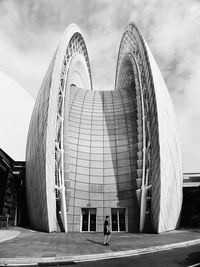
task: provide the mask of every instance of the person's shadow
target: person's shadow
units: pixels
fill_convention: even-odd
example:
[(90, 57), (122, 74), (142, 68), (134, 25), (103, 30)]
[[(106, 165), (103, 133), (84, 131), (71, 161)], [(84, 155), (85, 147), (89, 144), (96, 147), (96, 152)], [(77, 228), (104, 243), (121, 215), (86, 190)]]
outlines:
[(87, 241), (98, 244), (104, 246), (104, 243), (92, 240), (91, 239), (87, 239)]
[[(200, 252), (198, 251), (196, 252), (195, 252), (187, 254), (187, 256), (183, 261), (178, 264), (180, 264), (184, 266), (189, 266), (187, 265), (194, 266), (200, 266), (195, 263), (199, 263), (200, 261)], [(195, 265), (190, 265), (193, 264)]]

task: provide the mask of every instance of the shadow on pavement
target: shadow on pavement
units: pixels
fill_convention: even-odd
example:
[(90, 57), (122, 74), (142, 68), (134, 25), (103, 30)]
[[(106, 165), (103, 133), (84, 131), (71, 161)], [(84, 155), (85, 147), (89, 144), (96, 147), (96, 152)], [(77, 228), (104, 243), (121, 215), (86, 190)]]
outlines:
[(87, 239), (87, 241), (98, 244), (103, 246), (105, 245), (101, 242), (96, 241), (89, 239)]
[[(184, 266), (188, 266), (188, 264), (195, 264), (195, 266), (200, 266), (200, 252), (199, 250), (198, 252), (196, 252), (188, 254), (187, 258), (184, 258), (186, 259), (182, 262), (180, 264)], [(197, 264), (198, 262), (199, 264)]]

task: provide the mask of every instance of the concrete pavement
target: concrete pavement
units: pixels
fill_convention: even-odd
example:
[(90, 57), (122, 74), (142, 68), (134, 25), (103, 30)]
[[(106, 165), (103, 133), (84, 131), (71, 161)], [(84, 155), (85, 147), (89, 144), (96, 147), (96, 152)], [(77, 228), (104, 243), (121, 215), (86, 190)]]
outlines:
[(14, 238), (20, 234), (20, 231), (12, 230), (0, 230), (0, 243), (1, 243)]
[[(1, 230), (0, 234), (0, 265), (18, 264), (17, 265), (23, 264), (38, 265), (52, 262), (61, 263), (66, 263), (93, 260), (98, 260), (112, 258), (130, 256), (170, 249), (196, 244), (200, 244), (200, 229), (183, 229), (160, 234), (119, 233), (112, 233), (110, 247), (103, 246), (103, 233), (45, 233), (17, 227), (13, 230)], [(5, 231), (7, 231), (9, 239), (6, 240), (5, 235)], [(1, 240), (1, 236), (4, 236), (4, 241)]]

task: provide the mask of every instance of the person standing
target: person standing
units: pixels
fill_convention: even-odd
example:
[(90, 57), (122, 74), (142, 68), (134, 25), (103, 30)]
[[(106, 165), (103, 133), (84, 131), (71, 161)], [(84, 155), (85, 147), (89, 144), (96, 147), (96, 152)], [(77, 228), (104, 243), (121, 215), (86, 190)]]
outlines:
[(106, 218), (104, 222), (104, 244), (105, 246), (109, 246), (109, 241), (111, 236), (110, 225), (109, 220), (109, 216), (106, 216)]

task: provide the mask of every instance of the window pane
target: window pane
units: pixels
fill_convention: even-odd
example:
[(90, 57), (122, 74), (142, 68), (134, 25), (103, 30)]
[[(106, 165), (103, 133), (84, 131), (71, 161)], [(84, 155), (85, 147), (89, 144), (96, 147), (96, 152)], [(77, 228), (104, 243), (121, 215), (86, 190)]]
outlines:
[(82, 231), (88, 231), (88, 220), (89, 210), (87, 209), (82, 209)]
[(112, 231), (118, 231), (118, 226), (117, 213), (117, 209), (111, 209), (111, 213), (112, 213), (111, 217), (112, 221)]
[(119, 210), (119, 221), (120, 231), (126, 231), (125, 218), (125, 212), (126, 210), (122, 208), (120, 209)]

